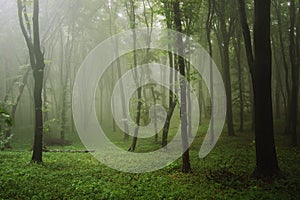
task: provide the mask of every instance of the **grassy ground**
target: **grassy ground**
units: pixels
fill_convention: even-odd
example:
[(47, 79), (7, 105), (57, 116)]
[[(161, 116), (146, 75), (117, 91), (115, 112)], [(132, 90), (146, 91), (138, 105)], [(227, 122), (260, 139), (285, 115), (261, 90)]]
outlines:
[[(201, 142), (198, 137), (191, 148), (191, 163), (193, 170), (193, 174), (184, 174), (180, 173), (181, 165), (181, 159), (160, 171), (143, 174), (130, 174), (118, 172), (108, 168), (101, 164), (89, 154), (53, 153), (44, 153), (44, 165), (38, 165), (29, 163), (31, 155), (29, 151), (21, 152), (0, 152), (0, 199), (116, 199), (244, 199), (276, 199), (280, 200), (295, 199), (300, 199), (300, 148), (288, 148), (286, 138), (282, 137), (277, 138), (279, 161), (283, 176), (277, 179), (260, 181), (250, 178), (254, 167), (255, 160), (253, 139), (251, 135), (241, 135), (232, 138), (223, 135), (216, 147), (206, 159), (199, 160), (197, 156)], [(151, 149), (152, 145), (140, 142), (138, 148)]]

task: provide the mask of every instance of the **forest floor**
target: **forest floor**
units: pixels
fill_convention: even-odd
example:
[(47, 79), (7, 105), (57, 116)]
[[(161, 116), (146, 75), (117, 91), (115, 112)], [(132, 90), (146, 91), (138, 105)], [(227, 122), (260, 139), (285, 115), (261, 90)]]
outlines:
[(27, 151), (23, 152), (10, 151), (0, 152), (0, 199), (116, 199), (244, 199), (276, 199), (281, 200), (300, 199), (300, 148), (289, 148), (286, 136), (277, 136), (278, 159), (282, 172), (281, 177), (273, 180), (256, 180), (250, 177), (255, 165), (255, 150), (253, 136), (249, 134), (241, 134), (236, 137), (222, 136), (214, 150), (203, 160), (198, 159), (199, 144), (194, 144), (191, 148), (191, 165), (193, 170), (192, 174), (181, 174), (181, 159), (161, 170), (143, 174), (131, 174), (115, 171), (101, 164), (91, 154), (77, 153), (44, 153), (44, 164), (40, 165), (30, 163), (31, 152)]

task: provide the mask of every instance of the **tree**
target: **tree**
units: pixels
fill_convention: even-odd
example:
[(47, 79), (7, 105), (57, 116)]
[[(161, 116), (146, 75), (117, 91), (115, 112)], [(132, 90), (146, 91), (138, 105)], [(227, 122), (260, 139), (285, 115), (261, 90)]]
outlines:
[[(184, 173), (188, 173), (192, 172), (190, 164), (188, 143), (187, 122), (187, 103), (186, 86), (185, 81), (181, 78), (180, 82), (181, 102), (180, 111), (181, 109), (181, 131), (183, 150), (184, 148), (185, 152), (183, 152), (182, 161), (182, 172)], [(180, 4), (179, 0), (176, 0), (173, 5), (174, 13), (174, 21), (176, 29), (178, 32), (182, 33), (181, 14), (180, 8)], [(184, 53), (184, 47), (183, 40), (182, 36), (178, 34), (176, 39), (178, 55), (183, 55)], [(178, 61), (180, 73), (184, 78), (185, 75), (185, 62), (183, 57), (179, 56), (178, 57)]]
[(243, 71), (241, 55), (241, 44), (242, 46), (241, 37), (241, 32), (240, 28), (236, 28), (235, 38), (233, 40), (234, 51), (236, 56), (237, 61), (238, 75), (238, 96), (239, 102), (240, 126), (239, 131), (242, 132), (244, 131), (244, 109), (245, 105), (244, 94), (244, 88)]
[[(130, 26), (132, 30), (133, 36), (133, 47), (134, 51), (133, 54), (133, 58), (135, 73), (134, 73), (136, 81), (138, 82), (139, 80), (138, 74), (136, 70), (138, 64), (137, 61), (137, 37), (135, 27), (136, 29), (136, 21), (135, 4), (133, 0), (131, 0), (127, 3), (126, 1), (126, 6), (128, 15), (130, 20)], [(128, 151), (133, 152), (134, 152), (137, 144), (138, 136), (140, 125), (141, 118), (142, 100), (142, 87), (139, 87), (137, 90), (138, 100), (136, 119), (136, 126), (134, 131), (134, 135), (132, 143)], [(129, 6), (128, 4), (129, 2)]]
[(22, 32), (26, 42), (29, 53), (30, 62), (33, 73), (34, 81), (34, 94), (35, 116), (35, 122), (34, 139), (32, 160), (33, 162), (42, 163), (43, 134), (43, 115), (42, 108), (43, 104), (42, 97), (43, 84), (45, 63), (44, 60), (44, 55), (42, 51), (41, 52), (39, 29), (39, 0), (33, 0), (33, 10), (32, 27), (31, 31), (31, 23), (29, 20), (29, 16), (27, 12), (27, 6), (29, 2), (25, 0), (17, 0), (18, 12), (19, 21)]
[[(213, 57), (213, 50), (211, 38), (211, 34), (213, 23), (214, 14), (215, 10), (215, 2), (212, 3), (212, 0), (209, 0), (208, 3), (208, 14), (206, 22), (206, 36), (208, 44), (209, 50), (209, 54), (211, 58)], [(213, 81), (214, 77), (213, 70), (213, 66), (212, 59), (210, 61), (210, 87), (209, 85), (211, 92), (211, 101), (213, 104), (214, 94), (214, 88)], [(214, 126), (214, 119), (215, 118), (211, 117), (211, 131), (210, 133), (211, 137), (211, 141), (215, 140), (214, 139), (214, 132), (213, 134)], [(211, 113), (213, 113), (213, 106), (211, 106), (212, 110)]]
[(292, 146), (296, 146), (298, 142), (297, 139), (297, 129), (298, 101), (298, 97), (299, 87), (298, 89), (299, 81), (299, 69), (300, 65), (299, 60), (299, 48), (300, 40), (299, 42), (300, 26), (300, 21), (299, 23), (300, 15), (300, 10), (299, 12), (298, 21), (296, 26), (296, 11), (295, 0), (291, 0), (290, 3), (290, 20), (291, 24), (290, 29), (290, 44), (289, 48), (290, 52), (291, 72), (292, 85), (291, 90), (289, 106), (288, 116), (287, 133), (291, 134), (292, 138)]
[[(167, 147), (169, 130), (172, 116), (173, 116), (177, 104), (176, 95), (175, 97), (172, 90), (170, 90), (169, 93), (169, 108), (166, 120), (163, 128), (162, 139), (162, 147), (166, 149)], [(164, 14), (166, 18), (166, 25), (168, 29), (172, 29), (174, 19), (172, 9), (172, 3), (168, 1), (163, 1), (164, 6), (163, 8)], [(170, 68), (174, 68), (174, 56), (172, 52), (172, 46), (169, 42), (168, 47), (168, 56)], [(170, 87), (173, 87), (174, 83), (174, 78), (176, 82), (177, 80), (177, 75), (175, 74), (171, 71), (169, 77), (170, 75)], [(171, 35), (168, 31), (168, 38), (171, 38)]]
[(227, 121), (228, 133), (231, 137), (235, 135), (233, 119), (232, 102), (232, 94), (230, 62), (230, 49), (229, 51), (231, 36), (232, 38), (234, 23), (235, 19), (233, 10), (231, 10), (229, 17), (228, 14), (229, 11), (227, 2), (224, 1), (226, 0), (222, 0), (217, 2), (213, 0), (213, 4), (215, 4), (215, 8), (219, 26), (217, 32), (218, 36), (218, 40), (221, 58), (222, 63), (224, 70), (224, 77), (227, 101)]
[(256, 163), (256, 167), (253, 175), (258, 178), (267, 177), (271, 177), (279, 173), (279, 168), (278, 164), (274, 138), (273, 119), (272, 97), (271, 86), (272, 56), (271, 52), (270, 31), (270, 0), (261, 1), (257, 0), (254, 1), (255, 5), (254, 39), (255, 60), (253, 57), (251, 42), (251, 38), (248, 24), (245, 9), (245, 0), (239, 0), (239, 4), (241, 20), (244, 36), (248, 61), (250, 68), (253, 85), (254, 97), (255, 121)]

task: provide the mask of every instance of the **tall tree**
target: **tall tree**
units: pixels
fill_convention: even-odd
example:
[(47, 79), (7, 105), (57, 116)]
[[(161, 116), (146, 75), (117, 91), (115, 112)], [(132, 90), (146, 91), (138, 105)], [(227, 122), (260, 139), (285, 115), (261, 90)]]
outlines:
[(42, 163), (43, 134), (43, 115), (42, 108), (43, 104), (42, 97), (43, 84), (45, 63), (44, 60), (44, 55), (41, 49), (40, 43), (39, 22), (39, 0), (33, 0), (33, 10), (32, 27), (31, 31), (31, 22), (29, 21), (29, 17), (27, 11), (27, 6), (29, 2), (25, 0), (17, 0), (18, 12), (19, 21), (21, 29), (27, 45), (29, 53), (31, 67), (33, 72), (34, 82), (34, 94), (35, 116), (35, 127), (33, 151), (32, 160), (33, 162)]
[(238, 88), (239, 92), (238, 97), (239, 101), (240, 121), (240, 126), (239, 131), (242, 132), (244, 131), (244, 109), (245, 105), (244, 96), (244, 88), (243, 72), (241, 54), (242, 54), (241, 49), (242, 51), (241, 46), (242, 42), (241, 41), (241, 32), (240, 28), (236, 28), (235, 38), (233, 40), (234, 51), (236, 56), (237, 61), (238, 75)]
[(232, 90), (230, 63), (230, 50), (229, 52), (230, 45), (230, 41), (233, 33), (234, 21), (235, 21), (234, 14), (233, 10), (229, 10), (228, 5), (228, 3), (224, 0), (217, 1), (219, 2), (213, 1), (214, 5), (215, 3), (215, 8), (218, 21), (218, 28), (217, 32), (218, 36), (219, 44), (221, 59), (224, 71), (224, 77), (227, 101), (227, 121), (228, 133), (231, 137), (235, 135), (233, 119), (232, 98)]
[(289, 49), (290, 53), (291, 73), (292, 84), (290, 96), (289, 101), (288, 112), (288, 116), (287, 133), (291, 135), (292, 137), (292, 146), (296, 146), (298, 142), (297, 139), (297, 125), (298, 103), (298, 95), (299, 73), (299, 45), (299, 35), (300, 31), (299, 30), (300, 26), (296, 19), (297, 15), (296, 10), (295, 0), (291, 0), (290, 3), (290, 44)]
[(238, 0), (239, 4), (242, 25), (246, 47), (246, 50), (252, 78), (254, 95), (255, 123), (256, 160), (256, 167), (254, 173), (255, 176), (259, 178), (266, 177), (270, 177), (278, 174), (279, 170), (274, 138), (273, 119), (272, 97), (271, 84), (272, 64), (272, 60), (270, 36), (270, 0), (266, 0), (262, 1), (258, 0), (254, 0), (255, 8), (254, 37), (254, 42), (255, 56), (253, 56), (251, 42), (251, 38), (245, 10), (245, 0)]
[[(213, 49), (211, 37), (211, 33), (213, 24), (213, 21), (215, 9), (215, 2), (211, 0), (209, 0), (208, 3), (208, 13), (206, 23), (206, 36), (208, 44), (209, 50), (209, 54), (212, 59), (213, 56)], [(213, 64), (211, 59), (210, 62), (210, 87), (209, 85), (211, 92), (211, 101), (213, 104), (214, 94), (214, 90), (213, 81), (214, 77), (213, 70)], [(210, 131), (211, 141), (215, 140), (214, 139), (214, 132), (213, 134), (214, 126), (214, 119), (215, 118), (211, 117), (211, 133)], [(211, 113), (213, 113), (213, 106), (211, 106), (212, 110)]]
[[(133, 50), (134, 74), (136, 82), (138, 82), (140, 81), (138, 76), (137, 69), (136, 69), (138, 64), (137, 61), (137, 37), (135, 27), (136, 29), (136, 17), (135, 4), (133, 0), (128, 1), (130, 2), (126, 2), (127, 11), (130, 21), (130, 26), (132, 30), (133, 36), (133, 46), (134, 52)], [(142, 87), (139, 87), (137, 90), (138, 101), (136, 119), (136, 126), (134, 131), (134, 135), (132, 143), (128, 151), (133, 152), (134, 152), (137, 144), (138, 136), (140, 125), (141, 118), (142, 100)]]
[[(172, 116), (173, 116), (175, 108), (176, 108), (177, 101), (175, 96), (174, 95), (172, 90), (170, 90), (169, 93), (169, 108), (166, 120), (163, 128), (162, 139), (162, 146), (163, 148), (167, 148), (168, 139), (168, 135)], [(172, 2), (165, 0), (162, 1), (164, 5), (163, 9), (166, 20), (166, 25), (168, 29), (172, 29), (173, 27), (173, 23), (174, 19), (172, 9)], [(172, 52), (172, 47), (171, 43), (168, 43), (168, 56), (170, 68), (174, 68), (174, 56)], [(173, 87), (177, 88), (174, 83), (174, 78), (176, 82), (177, 80), (177, 75), (175, 74), (171, 71), (169, 77), (170, 75), (170, 87)], [(168, 34), (168, 38), (170, 38), (170, 40), (172, 36), (169, 31)], [(176, 67), (177, 69), (177, 64)]]
[[(182, 161), (183, 163), (182, 168), (182, 172), (185, 173), (189, 173), (193, 170), (191, 170), (189, 155), (187, 126), (187, 100), (186, 89), (186, 85), (185, 81), (181, 78), (180, 82), (181, 102), (181, 132), (183, 149), (186, 150), (183, 152)], [(184, 53), (184, 47), (183, 40), (182, 36), (178, 34), (176, 39), (177, 43), (177, 48), (178, 54), (181, 55), (181, 56), (178, 56), (178, 61), (180, 73), (184, 78), (185, 74), (185, 62), (183, 57), (180, 57), (185, 54)], [(176, 29), (178, 32), (182, 33), (182, 24), (180, 6), (180, 1), (176, 0), (173, 5), (174, 11), (174, 21)]]

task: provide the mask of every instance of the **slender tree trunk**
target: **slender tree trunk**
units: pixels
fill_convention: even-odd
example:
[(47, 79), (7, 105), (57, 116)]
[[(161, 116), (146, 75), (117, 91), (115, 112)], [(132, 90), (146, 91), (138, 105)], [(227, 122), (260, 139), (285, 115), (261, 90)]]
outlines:
[[(276, 83), (275, 92), (275, 115), (276, 119), (280, 119), (281, 117), (281, 93), (283, 98), (284, 99), (285, 99), (284, 92), (283, 90), (281, 76), (279, 68), (279, 62), (277, 57), (276, 48), (277, 50), (275, 43), (276, 43), (274, 38), (273, 37), (272, 41), (274, 52), (273, 50), (275, 65), (274, 67), (276, 71), (275, 73), (276, 73), (275, 85)], [(284, 101), (286, 100), (282, 100)]]
[[(300, 66), (299, 59), (299, 47), (300, 43), (299, 38), (300, 30), (300, 16), (298, 16), (298, 22), (296, 19), (296, 11), (295, 0), (291, 0), (290, 3), (291, 3), (290, 8), (291, 17), (290, 38), (290, 57), (292, 69), (292, 85), (289, 108), (290, 108), (289, 112), (288, 133), (290, 133), (292, 138), (292, 142), (291, 142), (293, 146), (297, 146), (298, 142), (297, 134), (298, 102), (298, 95), (299, 89), (298, 91), (299, 77), (299, 70)], [(295, 28), (297, 28), (296, 31), (296, 35), (295, 32)], [(300, 10), (298, 14), (300, 15)], [(298, 24), (295, 23), (297, 22)]]
[(288, 96), (290, 96), (290, 79), (288, 66), (285, 49), (286, 49), (284, 43), (283, 35), (282, 30), (283, 25), (282, 27), (281, 11), (280, 6), (281, 8), (281, 0), (279, 1), (274, 1), (276, 12), (276, 14), (278, 22), (278, 30), (280, 46), (281, 54), (282, 54), (283, 64), (285, 72), (285, 78), (286, 88)]
[[(155, 143), (159, 142), (158, 141), (158, 130), (159, 132), (157, 125), (157, 112), (155, 108), (154, 113), (154, 125), (155, 139)], [(157, 103), (157, 99), (155, 93), (154, 87), (152, 85), (151, 90), (151, 92), (154, 104), (155, 106)]]
[(124, 129), (125, 131), (124, 136), (124, 140), (129, 140), (129, 128), (127, 118), (126, 111), (125, 98), (125, 94), (124, 87), (122, 79), (120, 79), (122, 75), (121, 69), (121, 65), (119, 57), (119, 43), (118, 39), (120, 38), (117, 38), (115, 42), (115, 49), (117, 60), (117, 69), (118, 77), (120, 80), (120, 89), (122, 105), (122, 112), (124, 120)]
[(243, 72), (241, 58), (241, 37), (239, 29), (238, 32), (234, 41), (234, 45), (235, 53), (237, 58), (238, 74), (238, 81), (239, 95), (240, 113), (240, 126), (239, 131), (242, 132), (244, 131), (244, 100), (243, 79)]
[[(170, 125), (171, 119), (172, 117), (177, 103), (176, 102), (176, 98), (173, 93), (172, 88), (174, 88), (178, 86), (174, 86), (174, 78), (176, 82), (177, 81), (176, 77), (177, 77), (174, 73), (173, 75), (173, 71), (171, 70), (169, 75), (170, 77), (170, 87), (171, 89), (169, 91), (169, 109), (165, 123), (163, 128), (162, 141), (162, 147), (166, 149), (167, 147), (168, 140), (168, 136)], [(173, 22), (170, 10), (171, 8), (170, 2), (164, 2), (165, 12), (167, 28), (170, 29), (172, 29), (172, 22)], [(170, 68), (174, 68), (174, 56), (172, 52), (172, 46), (170, 42), (168, 45), (168, 52), (169, 64)], [(168, 31), (168, 35), (170, 39), (171, 37), (171, 35)], [(174, 77), (175, 75), (175, 79)]]
[[(209, 48), (209, 54), (212, 60), (213, 54), (213, 50), (211, 38), (212, 22), (214, 14), (215, 6), (215, 1), (213, 1), (213, 6), (211, 0), (209, 0), (208, 3), (209, 3), (207, 20), (206, 23), (206, 35)], [(210, 83), (211, 99), (211, 115), (212, 115), (214, 111), (213, 110), (214, 90), (213, 79), (214, 79), (213, 68), (213, 64), (211, 59), (210, 62)], [(214, 141), (214, 119), (215, 118), (211, 117), (211, 126), (210, 137), (211, 141)]]
[(227, 124), (228, 132), (229, 136), (234, 136), (235, 134), (233, 119), (232, 98), (232, 94), (230, 62), (229, 49), (231, 36), (231, 32), (232, 22), (230, 21), (226, 21), (225, 14), (226, 14), (225, 5), (226, 7), (225, 1), (220, 1), (221, 3), (221, 9), (220, 7), (216, 7), (216, 9), (220, 26), (220, 30), (221, 38), (223, 39), (219, 39), (219, 46), (221, 54), (221, 59), (224, 71), (224, 78), (226, 93), (227, 101)]
[[(254, 60), (254, 57), (252, 43), (249, 25), (248, 26), (246, 10), (245, 5), (245, 0), (237, 0), (238, 2), (240, 18), (241, 26), (242, 28), (245, 45), (246, 52), (248, 65), (250, 70), (251, 75), (253, 71)], [(251, 129), (254, 130), (255, 128), (255, 117), (254, 98), (254, 94), (253, 87), (250, 87), (250, 93), (252, 105), (252, 125)], [(251, 86), (252, 84), (253, 86), (252, 79), (252, 78), (251, 77), (249, 81)]]
[[(137, 38), (135, 28), (136, 18), (134, 1), (132, 0), (130, 0), (129, 5), (130, 3), (130, 10), (129, 14), (130, 20), (133, 36), (133, 48), (134, 46), (133, 56), (134, 66), (133, 66), (135, 70), (135, 75), (136, 81), (140, 81), (136, 70), (137, 66), (137, 54), (136, 50), (137, 44)], [(137, 143), (139, 130), (140, 126), (141, 115), (142, 103), (142, 89), (140, 86), (137, 90), (137, 95), (138, 101), (136, 119), (136, 127), (134, 131), (134, 137), (131, 145), (128, 151), (133, 152), (135, 151)]]
[(172, 117), (177, 104), (176, 101), (173, 101), (169, 108), (169, 109), (165, 123), (163, 128), (162, 141), (162, 147), (166, 149), (167, 149), (168, 139), (168, 135), (171, 119)]

